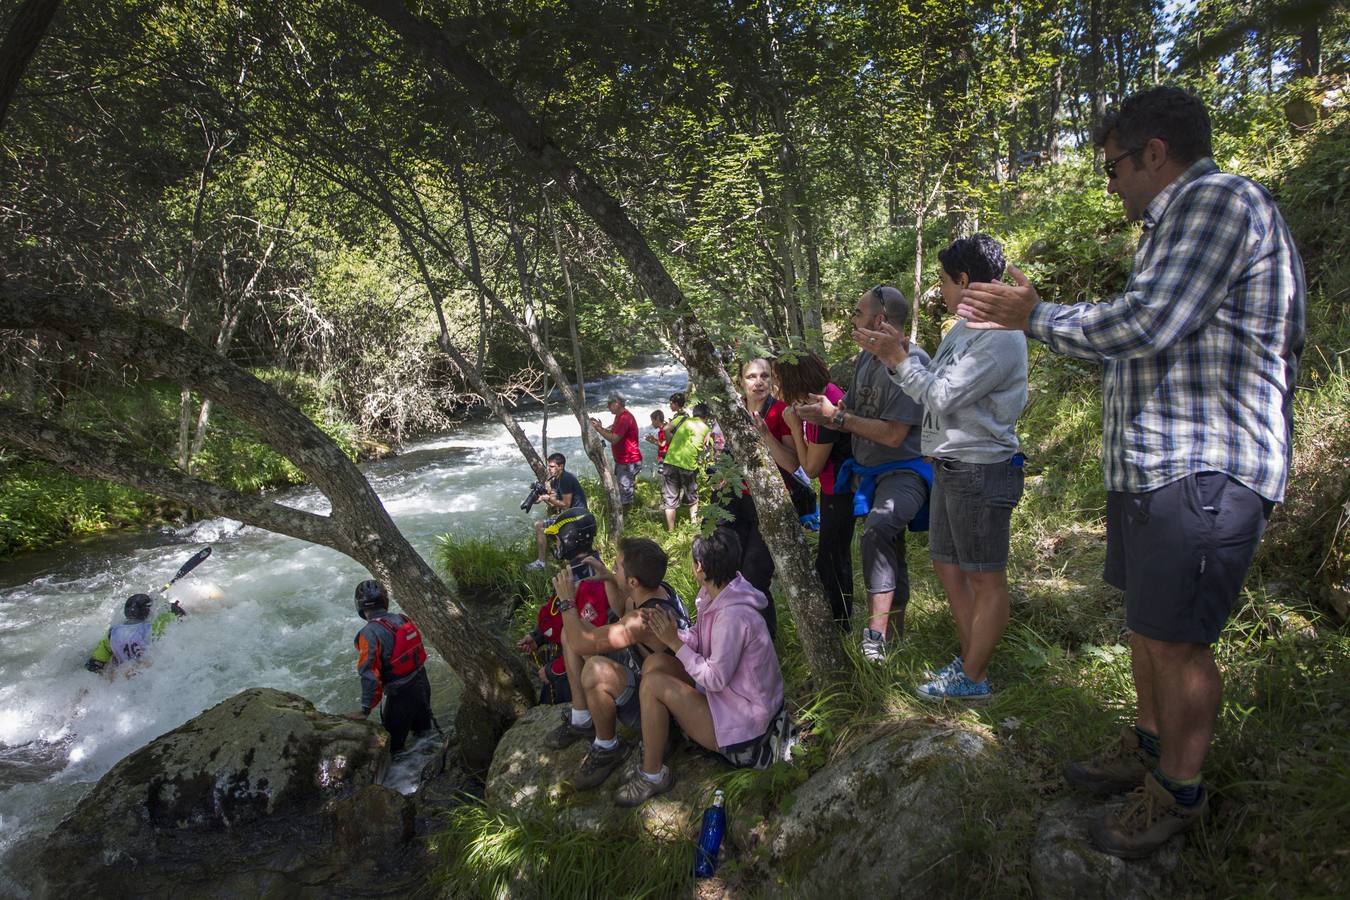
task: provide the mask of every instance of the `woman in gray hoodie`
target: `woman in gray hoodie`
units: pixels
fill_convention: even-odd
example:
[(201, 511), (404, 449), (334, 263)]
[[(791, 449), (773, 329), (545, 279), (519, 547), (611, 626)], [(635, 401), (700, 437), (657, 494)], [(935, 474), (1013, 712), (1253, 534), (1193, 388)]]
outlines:
[[(921, 438), (923, 455), (932, 458), (934, 481), (930, 505), (930, 558), (947, 594), (960, 638), (960, 653), (916, 690), (926, 699), (983, 700), (991, 694), (986, 671), (994, 649), (1007, 627), (1010, 602), (1006, 574), (1012, 510), (1023, 492), (1023, 462), (1014, 425), (1028, 399), (1026, 338), (1021, 331), (973, 330), (958, 318), (927, 365), (905, 351), (898, 332), (883, 323), (881, 332), (856, 331), (854, 337), (883, 361), (897, 385), (925, 409)], [(965, 284), (1000, 280), (1006, 266), (1001, 246), (986, 234), (956, 240), (939, 254), (942, 296), (949, 312), (954, 316)]]

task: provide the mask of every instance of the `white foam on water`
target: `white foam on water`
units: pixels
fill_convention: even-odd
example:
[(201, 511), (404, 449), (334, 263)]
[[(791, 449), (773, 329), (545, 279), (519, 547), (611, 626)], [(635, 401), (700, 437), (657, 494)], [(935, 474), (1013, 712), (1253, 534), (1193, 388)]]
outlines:
[[(303, 695), (322, 710), (341, 714), (359, 706), (359, 688), (352, 640), (360, 625), (352, 605), (353, 584), (369, 576), (361, 566), (335, 551), (248, 527), (227, 518), (212, 518), (166, 533), (147, 533), (144, 545), (111, 553), (90, 544), (69, 546), (54, 569), (0, 593), (0, 743), (39, 757), (54, 773), (39, 782), (6, 783), (0, 767), (0, 896), (25, 896), (35, 891), (32, 863), (37, 845), (94, 782), (125, 756), (212, 706), (249, 687), (270, 687)], [(421, 553), (429, 555), (439, 534), (495, 536), (506, 542), (528, 541), (533, 517), (518, 510), (533, 476), (503, 427), (486, 421), (407, 448), (407, 457), (372, 463), (370, 478), (401, 530)], [(134, 592), (155, 591), (157, 613), (167, 602), (156, 591), (206, 542), (214, 546), (212, 555), (171, 590), (189, 614), (171, 625), (131, 678), (124, 672), (104, 677), (84, 671), (84, 662), (112, 623), (120, 621), (123, 600)], [(668, 367), (615, 377), (588, 388), (588, 398), (601, 422), (610, 422), (602, 402), (610, 389), (624, 391), (645, 432), (648, 411), (685, 384), (684, 372)], [(581, 450), (578, 424), (555, 403), (549, 419), (549, 450), (567, 454), (569, 470), (585, 476), (594, 472)], [(415, 745), (391, 765), (388, 784), (408, 793), (415, 789), (418, 772), (440, 745), (434, 736)], [(458, 690), (448, 667), (433, 653), (428, 665), (436, 715), (443, 724), (451, 720)], [(310, 489), (270, 495), (269, 500), (319, 515), (327, 514), (327, 500)], [(525, 415), (526, 430), (537, 437), (543, 416), (538, 409)]]

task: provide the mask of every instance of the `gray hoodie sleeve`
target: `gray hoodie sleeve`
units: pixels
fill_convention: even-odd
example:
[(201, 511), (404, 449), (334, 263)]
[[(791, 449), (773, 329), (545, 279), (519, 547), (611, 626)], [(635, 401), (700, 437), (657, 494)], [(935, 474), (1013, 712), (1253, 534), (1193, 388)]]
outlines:
[(1024, 351), (1019, 361), (1014, 348), (998, 341), (971, 341), (960, 358), (935, 375), (912, 355), (897, 369), (892, 378), (906, 394), (932, 412), (943, 415), (979, 400), (1008, 382), (1025, 359)]

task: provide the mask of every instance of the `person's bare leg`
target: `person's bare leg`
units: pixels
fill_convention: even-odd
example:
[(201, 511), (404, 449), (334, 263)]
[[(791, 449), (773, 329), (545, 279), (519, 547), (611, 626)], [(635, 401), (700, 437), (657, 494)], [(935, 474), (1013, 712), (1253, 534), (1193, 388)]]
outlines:
[(605, 657), (595, 656), (587, 659), (582, 678), (586, 691), (587, 707), (591, 714), (597, 740), (606, 741), (613, 739), (616, 734), (617, 712), (616, 698), (621, 695), (627, 684), (627, 676), (621, 665)]
[(1155, 700), (1153, 663), (1142, 637), (1132, 633), (1130, 639), (1132, 654), (1132, 671), (1137, 699), (1137, 707), (1136, 722), (1139, 727), (1155, 735), (1159, 734), (1159, 715)]
[(885, 637), (891, 616), (891, 606), (895, 591), (869, 594), (870, 614), (869, 627)]
[(969, 649), (971, 624), (975, 611), (975, 597), (965, 573), (960, 568), (958, 564), (932, 561), (932, 566), (942, 585), (949, 601), (958, 634), (960, 653), (964, 660)]
[(1200, 775), (1211, 743), (1222, 697), (1222, 680), (1209, 645), (1160, 641), (1135, 635), (1135, 646), (1143, 648), (1151, 663), (1153, 700), (1156, 713), (1161, 754), (1160, 767), (1169, 778), (1187, 780)]
[(544, 520), (541, 519), (534, 522), (534, 526), (537, 548), (537, 560), (545, 563), (547, 550), (547, 537), (545, 533), (545, 527)]
[(984, 681), (986, 670), (995, 648), (1005, 632), (1009, 619), (1009, 595), (1005, 570), (992, 571), (964, 573), (974, 598), (973, 612), (965, 645), (963, 649), (964, 669), (969, 679), (974, 682)]
[(644, 675), (641, 685), (641, 701), (643, 744), (643, 771), (651, 775), (659, 773), (664, 763), (664, 754), (669, 732), (669, 720), (673, 716), (687, 735), (706, 749), (718, 750), (708, 700), (690, 683), (666, 671), (656, 671)]
[(668, 532), (673, 532), (675, 529), (678, 508), (668, 508), (664, 510)]
[(695, 502), (690, 505), (690, 520), (696, 527), (699, 523), (699, 518), (698, 514), (699, 506), (698, 502)]
[(649, 699), (652, 688), (647, 687), (650, 676), (675, 678), (692, 685), (692, 679), (679, 661), (669, 653), (651, 654), (644, 662), (640, 694), (641, 723), (643, 742), (643, 760), (644, 770), (652, 774), (659, 773), (669, 735), (669, 711), (657, 699)]
[(571, 647), (564, 632), (560, 639), (560, 644), (564, 660), (565, 672), (571, 694), (571, 709), (578, 711), (584, 711), (588, 710), (585, 687), (582, 673), (585, 666), (585, 658)]

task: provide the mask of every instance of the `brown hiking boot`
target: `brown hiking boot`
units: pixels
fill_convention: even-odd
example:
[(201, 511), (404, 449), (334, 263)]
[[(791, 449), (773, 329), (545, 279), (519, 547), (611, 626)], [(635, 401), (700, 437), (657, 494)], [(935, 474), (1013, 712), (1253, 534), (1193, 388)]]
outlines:
[(594, 722), (581, 726), (572, 725), (570, 711), (564, 710), (561, 724), (546, 736), (545, 741), (548, 746), (554, 749), (563, 749), (580, 740), (590, 740), (595, 737)]
[(581, 763), (577, 776), (571, 779), (572, 786), (580, 791), (593, 789), (603, 783), (615, 769), (619, 767), (630, 753), (631, 746), (620, 738), (614, 748), (607, 750), (600, 749), (592, 743)]
[(1141, 747), (1134, 727), (1124, 726), (1118, 738), (1096, 756), (1086, 760), (1072, 761), (1065, 764), (1063, 771), (1066, 781), (1075, 788), (1092, 793), (1104, 795), (1128, 792), (1140, 786), (1145, 776), (1157, 766), (1158, 760)]
[(660, 780), (654, 783), (649, 781), (643, 776), (640, 765), (636, 765), (629, 773), (627, 778), (615, 792), (614, 799), (617, 806), (624, 807), (637, 806), (658, 795), (669, 791), (675, 784), (675, 775), (673, 770), (666, 766)]
[(1132, 791), (1121, 808), (1092, 823), (1090, 833), (1093, 841), (1102, 852), (1126, 859), (1138, 859), (1148, 856), (1173, 836), (1191, 827), (1203, 817), (1207, 809), (1207, 794), (1202, 787), (1199, 800), (1194, 806), (1184, 806), (1178, 803), (1170, 791), (1150, 773), (1145, 778), (1142, 786)]

